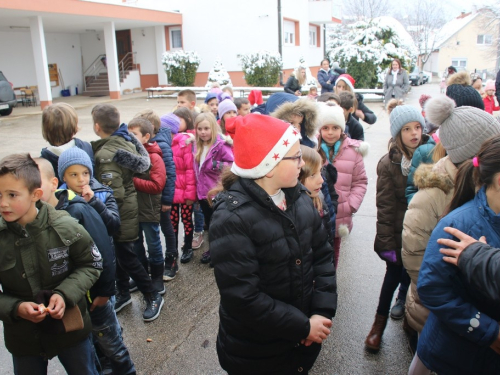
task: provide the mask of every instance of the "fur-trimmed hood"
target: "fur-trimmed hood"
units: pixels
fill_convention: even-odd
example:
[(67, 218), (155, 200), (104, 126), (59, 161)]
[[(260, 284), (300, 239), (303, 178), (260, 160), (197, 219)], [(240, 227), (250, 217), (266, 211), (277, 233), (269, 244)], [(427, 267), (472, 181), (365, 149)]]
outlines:
[(433, 188), (438, 188), (447, 194), (454, 188), (454, 181), (457, 171), (457, 169), (448, 156), (438, 161), (436, 164), (421, 164), (416, 170), (414, 176), (414, 184), (418, 189)]
[(290, 122), (291, 115), (295, 113), (298, 114), (298, 113), (302, 114), (304, 118), (301, 126), (304, 126), (305, 135), (311, 138), (315, 136), (317, 132), (319, 124), (318, 123), (318, 111), (316, 103), (309, 100), (300, 99), (294, 102), (287, 102), (279, 106), (275, 111), (270, 114), (271, 116), (285, 121)]
[(150, 165), (150, 158), (148, 153), (144, 147), (137, 139), (132, 133), (128, 133), (132, 140), (130, 142), (134, 145), (136, 150), (140, 154), (138, 155), (122, 149), (118, 149), (113, 159), (117, 164), (121, 166), (131, 170), (136, 173), (143, 173), (149, 169)]
[(471, 84), (471, 80), (470, 76), (467, 71), (463, 71), (458, 73), (453, 74), (448, 78), (447, 83), (448, 86), (455, 84), (461, 85), (464, 86), (470, 86)]

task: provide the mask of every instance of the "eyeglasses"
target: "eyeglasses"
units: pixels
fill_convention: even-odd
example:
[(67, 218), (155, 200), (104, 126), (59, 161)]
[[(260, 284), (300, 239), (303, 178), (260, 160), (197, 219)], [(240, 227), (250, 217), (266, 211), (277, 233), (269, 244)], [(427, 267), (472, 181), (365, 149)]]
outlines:
[(302, 151), (299, 155), (290, 157), (283, 157), (282, 160), (297, 160), (297, 166), (299, 167), (302, 161)]

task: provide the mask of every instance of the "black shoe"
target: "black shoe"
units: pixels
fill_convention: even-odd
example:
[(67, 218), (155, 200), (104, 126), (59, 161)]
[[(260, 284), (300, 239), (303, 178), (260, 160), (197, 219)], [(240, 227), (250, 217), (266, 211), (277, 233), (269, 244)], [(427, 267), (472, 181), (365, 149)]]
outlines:
[(172, 255), (166, 255), (165, 258), (165, 266), (163, 274), (163, 280), (165, 281), (169, 281), (174, 279), (178, 271), (178, 267), (177, 258)]
[(143, 320), (148, 322), (157, 319), (159, 315), (164, 304), (164, 301), (162, 297), (158, 292), (146, 294), (144, 296), (146, 304), (146, 308), (143, 314)]
[(160, 295), (164, 295), (165, 293), (165, 287), (163, 283), (164, 264), (163, 262), (160, 264), (155, 264), (157, 265), (152, 264), (150, 265), (151, 271), (151, 280), (154, 288)]
[(390, 314), (391, 318), (397, 320), (399, 320), (403, 318), (405, 314), (405, 301), (404, 301), (400, 299), (396, 299), (396, 302), (391, 309)]
[(193, 257), (193, 249), (190, 248), (188, 249), (183, 248), (182, 250), (183, 252), (181, 258), (181, 263), (185, 264), (186, 263), (190, 262)]
[(134, 292), (138, 290), (138, 287), (135, 281), (131, 278), (129, 280), (129, 291), (130, 293)]
[(125, 291), (121, 291), (123, 292), (118, 292), (116, 295), (116, 300), (114, 308), (116, 314), (120, 311), (126, 306), (132, 302), (131, 297), (129, 293)]
[(201, 258), (200, 261), (201, 263), (206, 264), (211, 262), (211, 260), (210, 251), (207, 251), (203, 253)]

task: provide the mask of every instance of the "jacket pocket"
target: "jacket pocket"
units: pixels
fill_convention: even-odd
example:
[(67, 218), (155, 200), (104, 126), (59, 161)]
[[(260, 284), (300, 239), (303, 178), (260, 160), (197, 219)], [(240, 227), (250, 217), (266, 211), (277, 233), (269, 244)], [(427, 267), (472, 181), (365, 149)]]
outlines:
[(0, 272), (4, 272), (14, 268), (16, 264), (16, 258), (14, 253), (10, 251), (7, 250), (0, 255)]

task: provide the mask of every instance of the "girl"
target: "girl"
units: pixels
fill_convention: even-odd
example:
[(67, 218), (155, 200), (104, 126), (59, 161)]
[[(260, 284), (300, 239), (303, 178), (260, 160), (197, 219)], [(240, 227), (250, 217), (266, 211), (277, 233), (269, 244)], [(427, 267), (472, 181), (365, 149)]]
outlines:
[(233, 102), (233, 101), (229, 99), (225, 99), (219, 103), (218, 111), (219, 117), (219, 123), (222, 134), (226, 134), (225, 126), (225, 122), (230, 118), (237, 116), (237, 110), (236, 106)]
[(500, 107), (495, 97), (495, 82), (492, 80), (488, 80), (488, 81), (485, 87), (485, 95), (483, 99), (485, 110), (487, 112), (492, 115), (494, 111), (499, 111)]
[(221, 185), (216, 191), (223, 191), (215, 198), (213, 219), (210, 231), (210, 248), (213, 255), (214, 272), (220, 295), (220, 319), (217, 349), (220, 364), (230, 375), (286, 375), (296, 373), (308, 373), (321, 349), (321, 343), (328, 337), (336, 309), (336, 280), (331, 248), (319, 216), (304, 188), (297, 179), (303, 164), (299, 141), (300, 136), (294, 128), (282, 121), (268, 116), (250, 114), (229, 120), (227, 128), (235, 143), (235, 163), (223, 175)]
[[(323, 194), (321, 190), (323, 185), (324, 180), (321, 173), (322, 162), (320, 154), (316, 151), (307, 146), (301, 145), (300, 147), (304, 164), (299, 175), (299, 180), (308, 190), (308, 195), (312, 198), (314, 206), (322, 218), (323, 224), (328, 233), (328, 241), (332, 247), (332, 250), (334, 247), (335, 229), (335, 219), (332, 222), (329, 210), (325, 202)], [(333, 217), (335, 218), (335, 212)]]
[(366, 348), (378, 352), (385, 327), (387, 323), (392, 297), (399, 284), (401, 285), (396, 303), (391, 311), (391, 316), (398, 319), (403, 317), (407, 289), (410, 282), (409, 277), (401, 262), (401, 256), (403, 220), (407, 207), (405, 192), (412, 156), (417, 147), (422, 144), (422, 134), (425, 122), (419, 110), (413, 106), (403, 105), (394, 108), (390, 115), (391, 133), (392, 137), (389, 143), (389, 152), (380, 159), (377, 168), (377, 191), (376, 195), (377, 217), (377, 228), (374, 249), (382, 260), (386, 262), (386, 271), (380, 295), (374, 323), (365, 341)]
[(409, 80), (407, 72), (402, 68), (401, 61), (398, 59), (394, 59), (391, 64), (386, 75), (383, 87), (385, 100), (388, 101), (392, 98), (398, 99), (403, 99), (409, 89)]
[[(195, 121), (196, 139), (195, 170), (197, 181), (197, 197), (204, 215), (207, 230), (209, 229), (212, 213), (212, 209), (208, 201), (208, 192), (215, 187), (222, 171), (225, 167), (232, 164), (233, 160), (232, 142), (230, 138), (226, 139), (219, 135), (217, 123), (212, 113), (202, 113), (197, 116)], [(201, 263), (210, 263), (210, 249), (202, 254)]]
[[(333, 164), (337, 171), (336, 181), (333, 185), (338, 196), (338, 203), (336, 221), (335, 248), (335, 265), (337, 269), (341, 238), (347, 236), (353, 227), (352, 215), (357, 212), (362, 202), (367, 189), (367, 178), (364, 165), (363, 158), (367, 154), (369, 147), (367, 143), (348, 138), (345, 134), (345, 117), (342, 109), (337, 106), (331, 106), (326, 103), (320, 107), (319, 114), (320, 133), (319, 142), (319, 150), (326, 172), (328, 164)], [(327, 180), (334, 178), (330, 173), (326, 173)]]
[(481, 96), (484, 97), (483, 83), (482, 78), (478, 76), (479, 77), (476, 77), (472, 80), (471, 85), (474, 89), (476, 89)]
[(284, 91), (291, 94), (298, 96), (302, 96), (301, 88), (306, 82), (306, 73), (305, 68), (299, 66), (290, 76), (286, 83), (284, 87)]
[(441, 245), (437, 243), (438, 238), (449, 239), (455, 238), (443, 230), (447, 227), (453, 227), (476, 239), (484, 235), (491, 247), (500, 247), (500, 234), (498, 230), (500, 207), (500, 164), (498, 156), (500, 152), (500, 136), (496, 135), (484, 142), (476, 156), (463, 162), (457, 173), (455, 191), (448, 210), (450, 213), (441, 220), (433, 231), (426, 249), (418, 281), (418, 293), (423, 303), (430, 311), (429, 316), (420, 337), (416, 356), (412, 365), (423, 365), (433, 371), (444, 374), (496, 374), (500, 372), (500, 339), (499, 335), (500, 305), (498, 299), (492, 300), (483, 296), (483, 291), (477, 289), (453, 266), (443, 261), (442, 255), (439, 251)]
[(377, 119), (376, 115), (363, 103), (364, 98), (362, 94), (355, 93), (354, 88), (355, 81), (353, 77), (348, 74), (341, 74), (337, 79), (334, 90), (336, 94), (340, 94), (340, 92), (344, 91), (348, 91), (354, 94), (357, 101), (357, 105), (353, 114), (354, 118), (359, 121), (360, 119), (371, 125), (375, 123)]
[(308, 92), (307, 98), (313, 101), (316, 101), (316, 99), (318, 96), (317, 87), (315, 86), (311, 86), (309, 89), (309, 94)]

